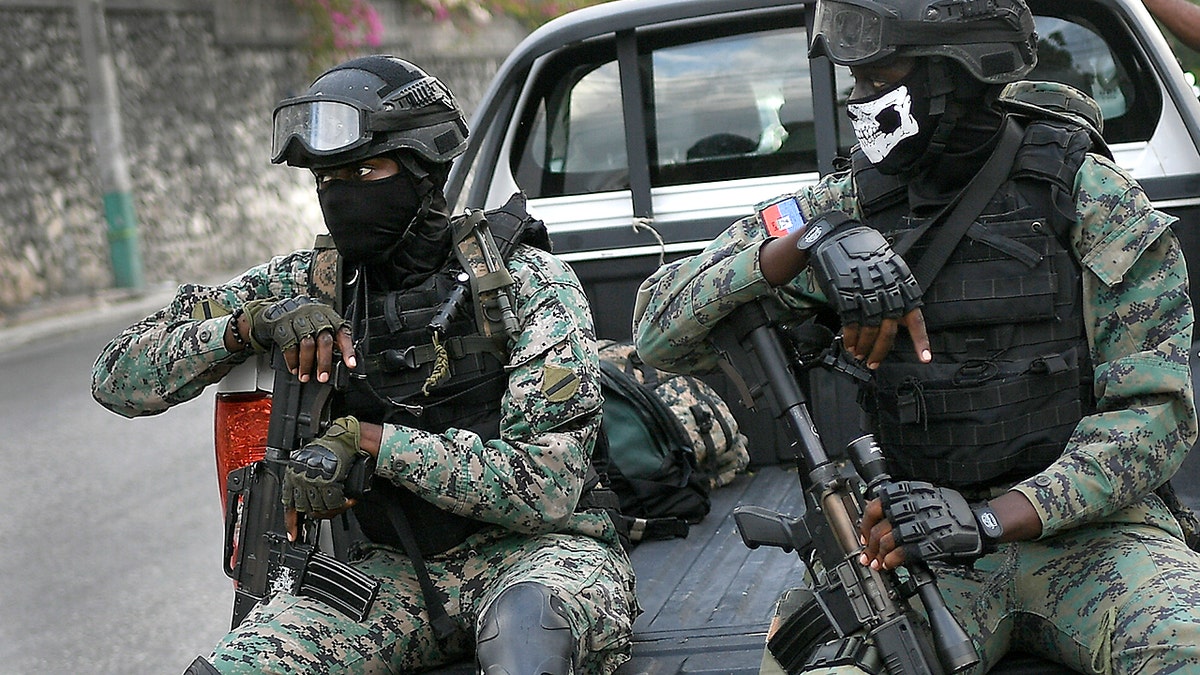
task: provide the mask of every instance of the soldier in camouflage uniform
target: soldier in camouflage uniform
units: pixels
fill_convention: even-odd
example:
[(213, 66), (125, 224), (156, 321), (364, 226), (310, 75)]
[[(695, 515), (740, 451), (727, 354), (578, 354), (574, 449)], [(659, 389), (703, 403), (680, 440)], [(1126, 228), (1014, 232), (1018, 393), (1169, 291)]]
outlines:
[[(309, 597), (281, 592), (252, 611), (191, 673), (406, 673), (476, 655), (480, 669), (490, 673), (609, 673), (628, 658), (636, 607), (631, 566), (606, 512), (585, 507), (590, 457), (600, 422), (601, 396), (590, 309), (574, 272), (550, 253), (544, 225), (525, 214), (523, 196), (487, 216), (502, 265), (484, 259), (478, 230), (448, 216), (442, 191), (451, 160), (464, 150), (467, 130), (461, 111), (444, 85), (412, 64), (386, 55), (349, 61), (319, 77), (304, 96), (286, 100), (276, 108), (274, 161), (312, 169), (321, 206), (343, 268), (331, 294), (327, 252), (307, 249), (276, 258), (218, 286), (183, 285), (170, 305), (122, 332), (100, 355), (93, 370), (93, 396), (106, 407), (128, 417), (155, 414), (195, 396), (251, 356), (279, 347), (300, 379), (328, 380), (338, 358), (351, 370), (350, 387), (333, 403), (338, 417), (323, 436), (294, 453), (282, 487), (284, 504), (313, 518), (328, 518), (351, 508), (367, 538), (352, 549), (352, 566), (381, 582), (380, 593), (363, 622), (356, 621)], [(378, 459), (371, 490), (359, 500), (347, 500), (341, 488), (348, 466), (365, 453)], [(318, 299), (340, 296), (345, 306), (340, 314)]]
[[(893, 478), (869, 504), (861, 525), (863, 565), (892, 569), (911, 559), (927, 560), (938, 575), (941, 592), (982, 656), (973, 673), (987, 672), (1014, 646), (1087, 673), (1200, 673), (1200, 557), (1186, 545), (1184, 528), (1159, 493), (1180, 466), (1198, 432), (1188, 360), (1193, 321), (1184, 262), (1167, 215), (1154, 209), (1139, 186), (1106, 155), (1095, 102), (1063, 86), (1019, 81), (1037, 62), (1033, 17), (1022, 1), (818, 0), (812, 52), (849, 67), (856, 83), (847, 106), (859, 143), (849, 168), (760, 207), (756, 215), (736, 223), (696, 256), (664, 266), (641, 286), (634, 320), (639, 354), (658, 367), (680, 372), (708, 372), (718, 364), (708, 335), (735, 307), (764, 297), (798, 317), (829, 306), (838, 313), (845, 348), (873, 371), (859, 396), (866, 422), (881, 444)], [(972, 214), (958, 207), (974, 197), (964, 186), (991, 166), (1000, 169)], [(800, 669), (806, 672), (860, 672), (817, 651)], [(938, 237), (958, 223), (963, 227), (951, 239)], [(927, 263), (940, 248), (942, 263)]]

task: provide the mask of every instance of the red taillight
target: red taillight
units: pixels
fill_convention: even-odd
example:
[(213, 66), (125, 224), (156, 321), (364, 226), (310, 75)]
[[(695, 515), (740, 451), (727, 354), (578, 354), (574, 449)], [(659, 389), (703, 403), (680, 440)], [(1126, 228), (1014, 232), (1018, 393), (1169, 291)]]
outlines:
[(267, 392), (257, 391), (246, 393), (218, 393), (216, 397), (215, 416), (215, 452), (221, 503), (224, 507), (226, 500), (226, 480), (230, 471), (250, 464), (264, 457), (271, 405), (271, 395)]

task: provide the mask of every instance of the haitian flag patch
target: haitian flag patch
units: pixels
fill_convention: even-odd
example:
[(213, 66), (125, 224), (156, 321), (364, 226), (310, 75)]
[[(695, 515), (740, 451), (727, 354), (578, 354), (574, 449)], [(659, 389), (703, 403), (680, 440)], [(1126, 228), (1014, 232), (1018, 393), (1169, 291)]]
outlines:
[(756, 205), (757, 216), (771, 237), (782, 237), (795, 230), (804, 226), (805, 222), (796, 197), (788, 195)]

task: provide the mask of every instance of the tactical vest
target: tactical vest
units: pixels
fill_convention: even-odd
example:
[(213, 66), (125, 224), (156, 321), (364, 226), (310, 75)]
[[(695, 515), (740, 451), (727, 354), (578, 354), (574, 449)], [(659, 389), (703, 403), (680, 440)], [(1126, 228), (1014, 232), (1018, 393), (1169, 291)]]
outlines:
[[(1073, 189), (1075, 176), (1092, 144), (1086, 129), (1060, 120), (1035, 120), (1028, 123), (1010, 175), (960, 241), (923, 296), (923, 311), (934, 357), (933, 364), (919, 364), (906, 333), (901, 333), (890, 355), (860, 393), (860, 400), (897, 478), (918, 478), (957, 488), (979, 488), (1008, 483), (1036, 473), (1058, 458), (1081, 417), (1094, 411), (1091, 365), (1083, 314), (1080, 266), (1073, 253), (1068, 232), (1074, 220)], [(862, 156), (855, 162), (854, 181), (866, 223), (882, 232), (894, 244), (923, 222), (910, 216), (906, 187), (872, 169)], [(933, 228), (902, 254), (914, 269), (938, 228)]]
[[(372, 295), (358, 279), (343, 286), (344, 295), (349, 298), (359, 364), (342, 399), (338, 414), (351, 414), (366, 422), (399, 424), (438, 434), (452, 427), (472, 431), (485, 440), (499, 438), (502, 398), (507, 387), (508, 340), (515, 325), (505, 326), (498, 307), (500, 294), (510, 293), (511, 279), (503, 263), (518, 243), (529, 243), (549, 251), (549, 241), (543, 224), (526, 213), (524, 195), (516, 195), (504, 207), (483, 214), (485, 219), (458, 217), (452, 223), (456, 253), (443, 268), (413, 288)], [(399, 507), (408, 519), (422, 555), (436, 554), (457, 545), (484, 523), (447, 512), (388, 480), (375, 477), (371, 489), (353, 509), (365, 536), (373, 542), (402, 546), (387, 510)], [(495, 270), (480, 264), (481, 256), (489, 259)]]

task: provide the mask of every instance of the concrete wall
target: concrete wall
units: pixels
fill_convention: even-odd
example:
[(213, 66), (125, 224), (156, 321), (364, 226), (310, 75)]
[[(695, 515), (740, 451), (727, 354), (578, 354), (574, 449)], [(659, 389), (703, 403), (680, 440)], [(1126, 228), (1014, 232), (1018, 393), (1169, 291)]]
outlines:
[[(310, 79), (302, 46), (303, 27), (288, 0), (104, 0), (105, 16), (120, 94), (120, 109), (147, 285), (219, 278), (308, 243), (323, 226), (307, 172), (269, 164), (271, 109), (279, 99), (303, 89)], [(97, 158), (88, 121), (89, 88), (82, 58), (75, 0), (0, 0), (0, 161), (0, 321), (55, 298), (101, 294), (113, 285)], [(497, 67), (523, 34), (515, 24), (499, 21), (466, 33), (449, 24), (433, 22), (402, 0), (373, 0), (385, 22), (383, 51), (407, 57), (446, 81), (470, 113)]]

